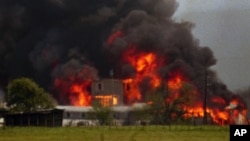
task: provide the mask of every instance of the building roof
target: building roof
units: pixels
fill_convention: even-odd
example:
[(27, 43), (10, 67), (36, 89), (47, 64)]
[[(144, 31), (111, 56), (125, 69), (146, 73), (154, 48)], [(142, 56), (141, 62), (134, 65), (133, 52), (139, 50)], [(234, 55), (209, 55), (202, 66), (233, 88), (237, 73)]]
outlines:
[(94, 110), (92, 106), (77, 106), (65, 105), (67, 106), (63, 105), (59, 105), (55, 107), (58, 109), (61, 109), (66, 111), (77, 112), (89, 112)]
[[(94, 108), (91, 106), (79, 106), (63, 105), (59, 105), (55, 107), (57, 108), (55, 109), (59, 109), (72, 112), (89, 112), (94, 111)], [(146, 104), (144, 103), (137, 103), (139, 104), (135, 104), (131, 106), (116, 106), (110, 107), (114, 110), (112, 111), (119, 112), (126, 112), (134, 110), (143, 109)]]

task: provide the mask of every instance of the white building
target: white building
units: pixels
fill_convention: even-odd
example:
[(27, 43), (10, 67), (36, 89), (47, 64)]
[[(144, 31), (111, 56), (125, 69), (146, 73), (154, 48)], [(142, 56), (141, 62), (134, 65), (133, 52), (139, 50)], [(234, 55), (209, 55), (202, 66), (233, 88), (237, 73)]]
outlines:
[[(66, 106), (60, 105), (62, 106), (56, 106), (56, 109), (59, 109), (64, 110), (63, 117), (63, 126), (96, 126), (100, 125), (99, 122), (99, 121), (96, 117), (96, 113), (93, 107), (91, 106), (84, 107), (80, 106)], [(131, 119), (135, 120), (133, 118), (132, 111), (133, 111), (144, 108), (144, 106), (147, 104), (142, 103), (144, 104), (138, 103), (140, 104), (135, 104), (132, 106), (115, 106), (111, 107), (113, 119), (113, 125), (136, 124), (134, 123), (137, 121), (130, 121)]]

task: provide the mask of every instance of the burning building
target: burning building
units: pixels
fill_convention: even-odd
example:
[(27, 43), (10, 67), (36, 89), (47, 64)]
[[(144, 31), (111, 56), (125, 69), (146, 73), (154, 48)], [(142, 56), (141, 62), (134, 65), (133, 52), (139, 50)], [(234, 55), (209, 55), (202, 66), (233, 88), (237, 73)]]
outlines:
[[(14, 0), (6, 2), (1, 2), (0, 21), (0, 26), (4, 27), (0, 37), (0, 87), (4, 87), (9, 80), (22, 76), (31, 77), (53, 95), (59, 105), (90, 106), (94, 100), (99, 100), (105, 105), (131, 105), (138, 102), (153, 103), (147, 97), (154, 97), (155, 93), (164, 93), (163, 102), (171, 105), (182, 99), (188, 99), (189, 103), (179, 102), (179, 108), (185, 111), (185, 117), (202, 117), (209, 115), (216, 124), (227, 120), (229, 115), (225, 109), (234, 95), (218, 77), (215, 71), (210, 68), (217, 62), (210, 47), (199, 46), (199, 40), (192, 36), (193, 24), (187, 21), (177, 22), (171, 18), (179, 4), (174, 0), (112, 0), (106, 1), (76, 0), (72, 1), (56, 0), (31, 1), (19, 0)], [(114, 70), (113, 75), (114, 80), (103, 80), (110, 77), (109, 70)], [(238, 97), (240, 104), (245, 102)]]
[(97, 101), (103, 105), (104, 106), (119, 106), (123, 105), (123, 95), (124, 90), (123, 89), (123, 85), (122, 81), (113, 79), (103, 79), (105, 80), (100, 80), (92, 82), (92, 91), (93, 101)]

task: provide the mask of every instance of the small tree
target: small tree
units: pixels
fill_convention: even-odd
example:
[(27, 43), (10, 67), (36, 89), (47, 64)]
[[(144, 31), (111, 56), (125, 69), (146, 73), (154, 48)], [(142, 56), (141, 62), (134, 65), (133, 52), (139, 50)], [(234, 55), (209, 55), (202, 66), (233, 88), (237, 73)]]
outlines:
[[(165, 88), (165, 86), (160, 87), (157, 89), (150, 91), (146, 94), (146, 101), (150, 102), (151, 108), (151, 113), (153, 117), (152, 122), (155, 124), (170, 124), (171, 122), (179, 120), (185, 113), (186, 112), (182, 110), (183, 105), (190, 106), (192, 105), (195, 99), (194, 88), (191, 84), (187, 83), (184, 83), (182, 87), (176, 91), (177, 90), (173, 91), (169, 89)], [(178, 92), (180, 96), (178, 97), (173, 98), (170, 100), (166, 100), (172, 96), (175, 92)]]
[(16, 79), (10, 82), (7, 87), (7, 106), (10, 107), (11, 110), (17, 112), (34, 111), (38, 110), (43, 109), (53, 108), (54, 106), (53, 101), (49, 94), (42, 88), (37, 85), (34, 81), (28, 78), (18, 78), (20, 79)]
[(146, 100), (149, 104), (150, 103), (149, 113), (152, 115), (152, 123), (155, 124), (165, 124), (166, 121), (163, 120), (165, 119), (164, 116), (165, 116), (164, 113), (166, 110), (165, 99), (166, 95), (163, 87), (161, 87), (155, 90), (149, 91), (146, 95)]
[(100, 103), (98, 101), (94, 101), (96, 102), (93, 102), (93, 108), (96, 115), (96, 117), (99, 121), (100, 125), (111, 125), (113, 120), (113, 113), (111, 107), (105, 106), (104, 106)]

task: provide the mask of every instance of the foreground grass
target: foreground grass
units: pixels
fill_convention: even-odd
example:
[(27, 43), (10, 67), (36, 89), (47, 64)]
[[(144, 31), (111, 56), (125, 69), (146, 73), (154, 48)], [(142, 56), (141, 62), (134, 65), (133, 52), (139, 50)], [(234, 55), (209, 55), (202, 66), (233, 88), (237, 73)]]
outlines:
[(57, 128), (35, 127), (12, 127), (0, 128), (0, 141), (229, 141), (229, 126), (220, 127), (222, 126), (144, 126), (142, 127), (128, 126), (126, 127), (63, 127)]

